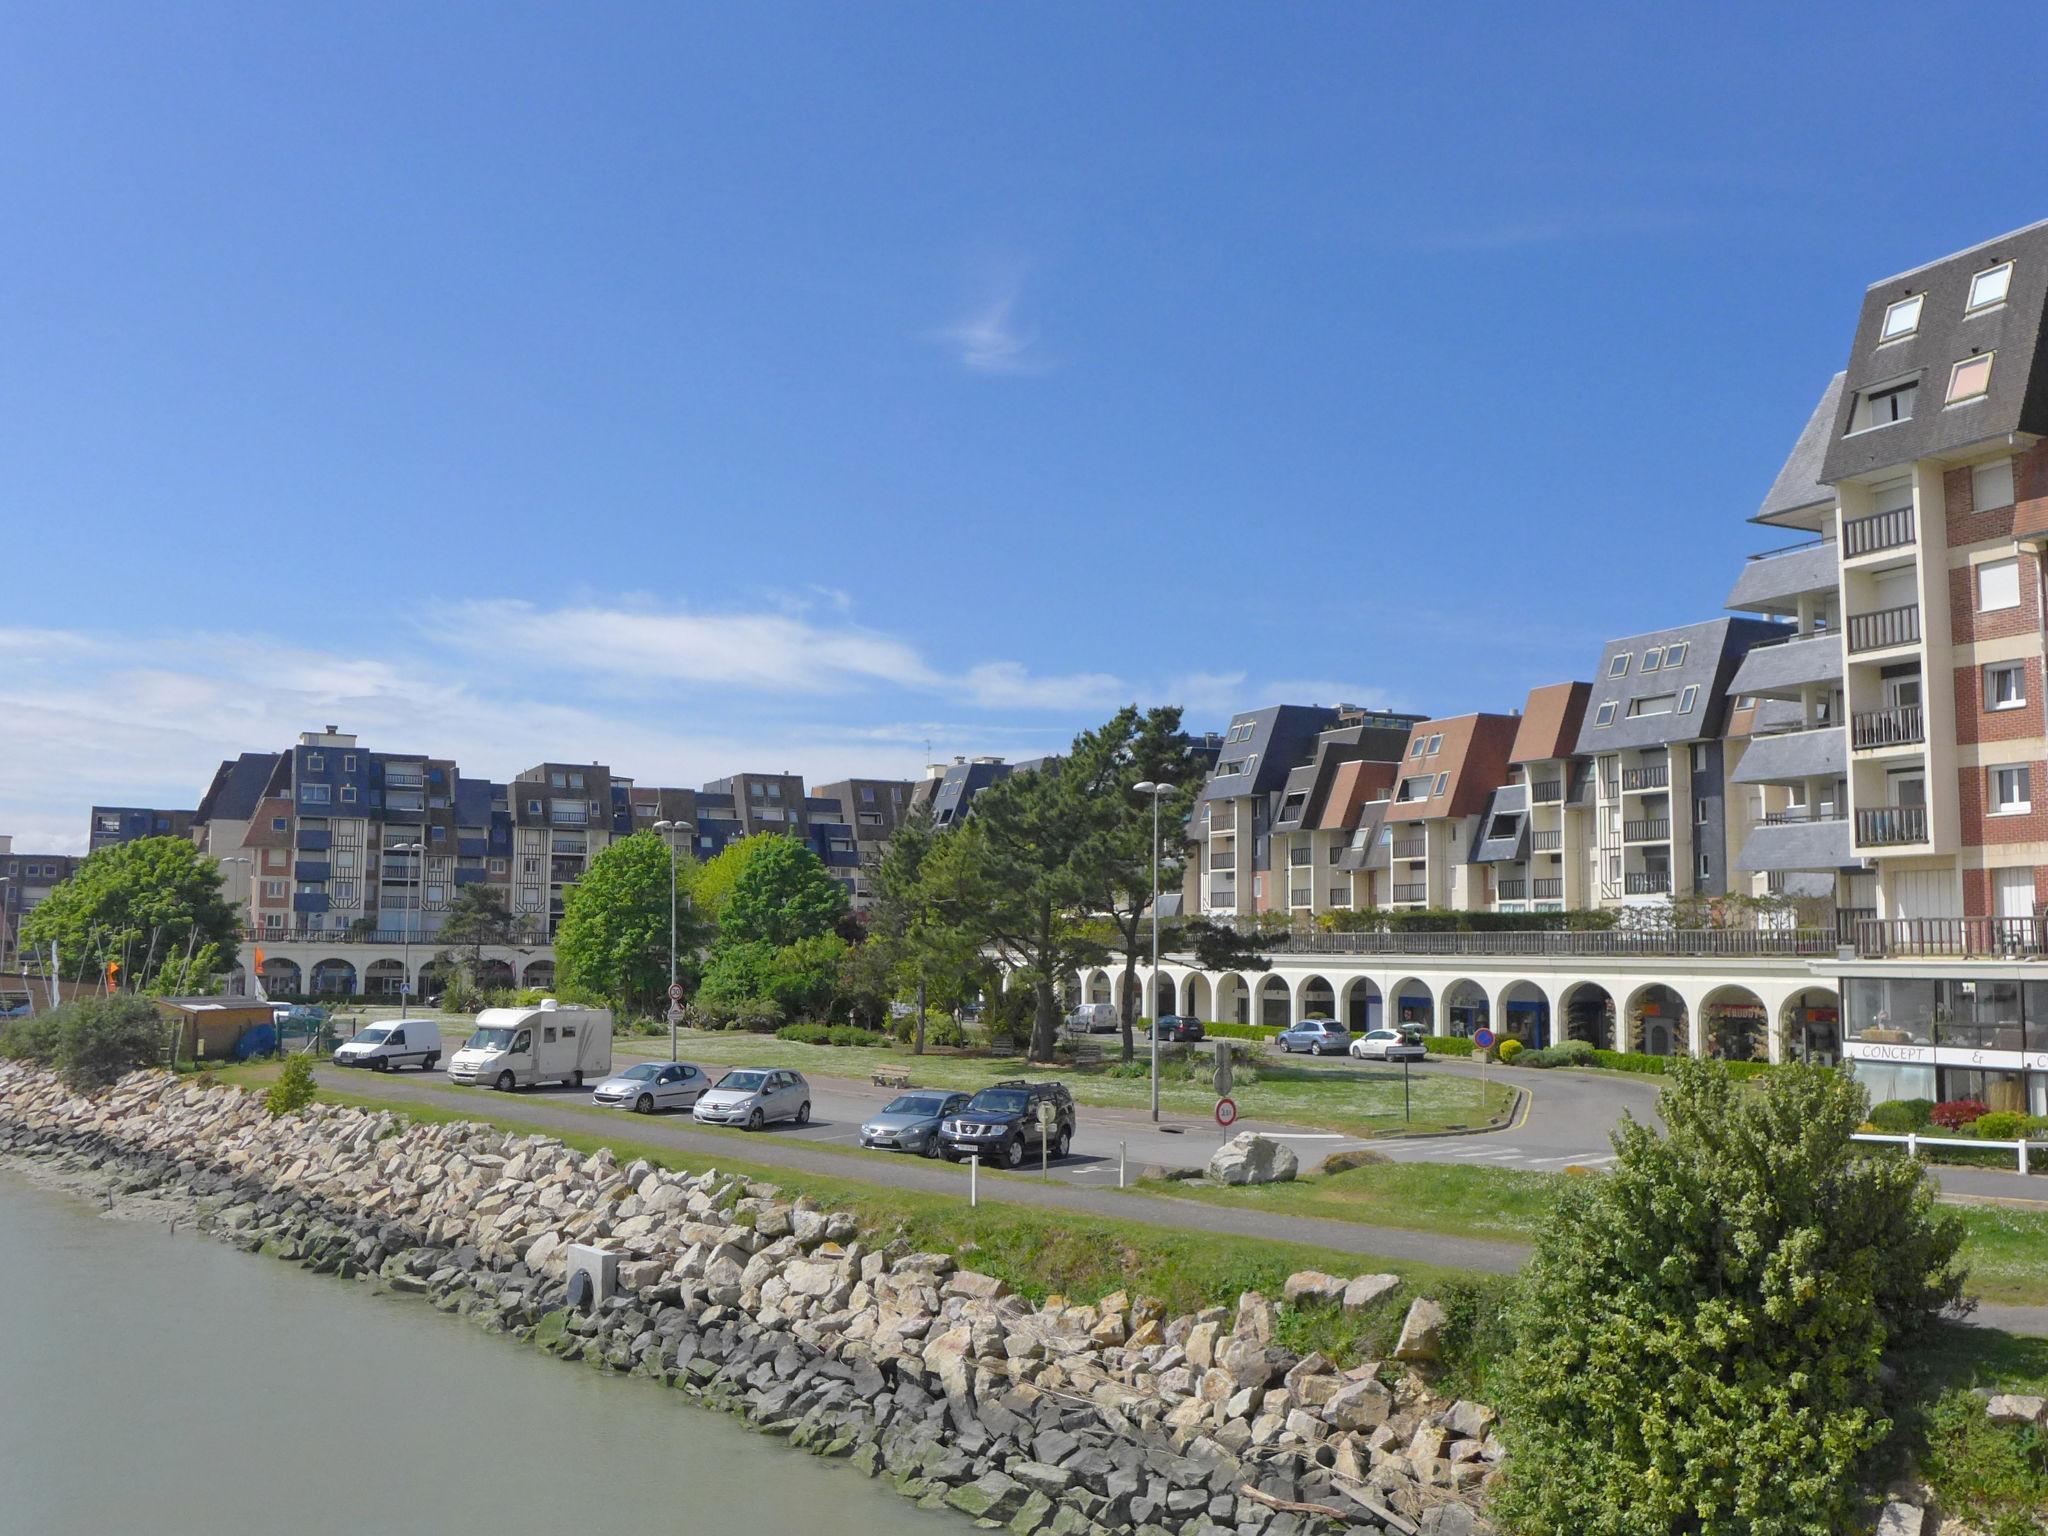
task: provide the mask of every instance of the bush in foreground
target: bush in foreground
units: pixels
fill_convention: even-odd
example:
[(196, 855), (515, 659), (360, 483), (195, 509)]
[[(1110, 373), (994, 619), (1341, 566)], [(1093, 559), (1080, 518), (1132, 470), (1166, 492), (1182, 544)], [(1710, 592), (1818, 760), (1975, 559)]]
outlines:
[(169, 1027), (150, 999), (119, 994), (82, 998), (33, 1018), (11, 1022), (0, 1035), (0, 1054), (56, 1071), (74, 1091), (91, 1092), (110, 1085), (138, 1067), (165, 1064), (169, 1047)]
[(1515, 1311), (1502, 1408), (1511, 1459), (1498, 1507), (1513, 1529), (1621, 1536), (1680, 1531), (1709, 1536), (1824, 1536), (1849, 1528), (1874, 1458), (1893, 1427), (1879, 1376), (1886, 1347), (1958, 1299), (1961, 1222), (1935, 1208), (1933, 1187), (1916, 1161), (1863, 1156), (1849, 1139), (1868, 1110), (1863, 1090), (1844, 1074), (1803, 1067), (1771, 1075), (1761, 1092), (1740, 1091), (1721, 1065), (1676, 1061), (1661, 1106), (1667, 1137), (1627, 1119), (1614, 1137), (1618, 1160), (1608, 1177), (1569, 1184), (1540, 1240)]
[(314, 1101), (316, 1088), (311, 1055), (306, 1053), (295, 1053), (286, 1057), (278, 1078), (265, 1093), (265, 1107), (273, 1117), (295, 1114)]

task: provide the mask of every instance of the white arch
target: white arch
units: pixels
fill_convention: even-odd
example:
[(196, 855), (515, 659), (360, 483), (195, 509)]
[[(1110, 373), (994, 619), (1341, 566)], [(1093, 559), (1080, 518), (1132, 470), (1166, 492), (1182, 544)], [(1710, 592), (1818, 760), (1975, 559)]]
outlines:
[[(1696, 1038), (1699, 1028), (1697, 1007), (1679, 989), (1663, 982), (1645, 980), (1633, 987), (1616, 1011), (1625, 1044), (1620, 1048), (1650, 1054), (1697, 1054), (1701, 1042)], [(1647, 1016), (1636, 1026), (1631, 1027), (1629, 1020), (1636, 1010), (1652, 1000), (1649, 995), (1658, 991), (1676, 1003), (1684, 1016), (1675, 1019), (1665, 1014)], [(1669, 1047), (1662, 1052), (1651, 1049), (1660, 1042)]]
[(1271, 1002), (1277, 997), (1283, 1011), (1291, 1005), (1292, 992), (1285, 978), (1273, 971), (1260, 974), (1251, 989), (1251, 1022), (1261, 1025), (1284, 1024), (1293, 1022), (1272, 1017)]
[(1207, 975), (1199, 970), (1190, 970), (1183, 979), (1180, 1012), (1186, 1015), (1206, 1020), (1214, 1019), (1216, 1015), (1212, 1011), (1214, 989)]
[[(1559, 1010), (1550, 988), (1540, 981), (1529, 978), (1503, 977), (1489, 991), (1490, 1016), (1493, 1029), (1500, 1038), (1518, 1038), (1527, 1048), (1555, 1043)], [(1535, 1020), (1530, 1019), (1530, 1005), (1538, 1005)]]
[(1757, 1034), (1750, 1057), (1730, 1056), (1729, 1059), (1753, 1059), (1754, 1044), (1761, 1043), (1769, 1047), (1773, 1013), (1769, 1004), (1748, 984), (1730, 981), (1718, 984), (1703, 990), (1692, 1012), (1694, 1020), (1693, 1034), (1697, 1043), (1695, 1054), (1705, 1056), (1711, 1048), (1711, 1013), (1718, 1007), (1732, 1005), (1752, 1007), (1763, 1015), (1755, 1026)]
[(1385, 990), (1387, 1023), (1416, 1024), (1432, 1034), (1441, 1035), (1446, 1031), (1443, 1010), (1438, 1006), (1437, 989), (1421, 976), (1411, 973), (1397, 976)]
[[(1295, 1019), (1310, 1017), (1337, 1017), (1338, 998), (1335, 985), (1319, 972), (1312, 972), (1296, 977), (1292, 991), (1292, 1005)], [(1312, 987), (1318, 994), (1312, 1002), (1310, 995)]]
[(1625, 1025), (1613, 988), (1602, 982), (1591, 979), (1580, 979), (1563, 986), (1553, 1010), (1553, 1034), (1559, 1040), (1574, 1038), (1570, 1033), (1573, 1004), (1590, 1003), (1590, 998), (1582, 999), (1579, 995), (1583, 990), (1599, 993), (1602, 1000), (1597, 1006), (1599, 1011), (1614, 1010), (1614, 1022), (1603, 1030), (1598, 1011), (1594, 1013), (1591, 1025), (1594, 1034), (1593, 1045), (1619, 1050)]
[[(1492, 995), (1484, 984), (1465, 975), (1459, 975), (1445, 982), (1440, 989), (1438, 1010), (1442, 1032), (1471, 1034), (1477, 1026), (1494, 1027), (1497, 1023), (1497, 1015), (1494, 1011)], [(1483, 1018), (1472, 1018), (1470, 1028), (1457, 1015), (1469, 1009), (1484, 1014)]]
[(1356, 1032), (1377, 1026), (1384, 1020), (1383, 992), (1374, 978), (1368, 975), (1359, 974), (1344, 978), (1339, 991), (1337, 1017)]

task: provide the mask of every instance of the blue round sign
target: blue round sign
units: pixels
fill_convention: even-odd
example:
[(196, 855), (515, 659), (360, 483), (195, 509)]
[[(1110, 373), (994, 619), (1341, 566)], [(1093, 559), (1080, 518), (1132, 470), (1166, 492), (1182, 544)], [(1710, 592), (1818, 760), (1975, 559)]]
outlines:
[(1491, 1047), (1495, 1042), (1495, 1037), (1489, 1029), (1481, 1028), (1475, 1032), (1473, 1039), (1475, 1046), (1483, 1050)]

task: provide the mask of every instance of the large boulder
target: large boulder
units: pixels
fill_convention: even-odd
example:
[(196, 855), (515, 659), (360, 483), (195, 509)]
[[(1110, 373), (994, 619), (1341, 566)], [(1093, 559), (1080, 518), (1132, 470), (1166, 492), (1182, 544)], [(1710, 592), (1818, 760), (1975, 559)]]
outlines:
[(1227, 1185), (1251, 1185), (1294, 1180), (1299, 1173), (1299, 1159), (1292, 1149), (1259, 1133), (1247, 1131), (1229, 1140), (1213, 1154), (1207, 1166), (1208, 1178)]
[(2025, 1426), (2030, 1425), (2048, 1428), (2048, 1399), (2033, 1395), (2000, 1394), (1992, 1396), (1987, 1403), (1988, 1415), (1994, 1423)]
[(1288, 1275), (1283, 1288), (1283, 1299), (1289, 1306), (1340, 1301), (1345, 1292), (1348, 1281), (1321, 1271), (1305, 1270)]
[(1442, 1352), (1442, 1333), (1448, 1322), (1448, 1316), (1439, 1304), (1429, 1298), (1419, 1298), (1409, 1307), (1394, 1351), (1395, 1359), (1426, 1362), (1437, 1360)]
[(1399, 1276), (1387, 1274), (1375, 1274), (1355, 1277), (1348, 1282), (1342, 1294), (1342, 1308), (1347, 1315), (1354, 1315), (1367, 1309), (1383, 1297), (1399, 1287), (1401, 1283)]

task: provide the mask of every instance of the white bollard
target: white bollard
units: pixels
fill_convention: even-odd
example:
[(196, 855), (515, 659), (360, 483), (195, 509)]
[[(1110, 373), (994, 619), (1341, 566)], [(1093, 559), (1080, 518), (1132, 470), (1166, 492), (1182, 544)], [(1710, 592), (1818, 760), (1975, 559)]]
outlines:
[(1126, 1155), (1127, 1143), (1120, 1140), (1119, 1145), (1119, 1175), (1118, 1188), (1122, 1191), (1126, 1186)]
[(969, 1160), (970, 1206), (972, 1208), (978, 1205), (978, 1170), (979, 1160), (978, 1153), (971, 1153)]
[(1906, 1146), (1909, 1157), (1916, 1157), (1918, 1153), (1918, 1139), (1916, 1133), (1908, 1132), (1906, 1138)]
[(2020, 1174), (2026, 1175), (2030, 1172), (2029, 1161), (2029, 1148), (2024, 1129), (2018, 1143), (2018, 1170)]

